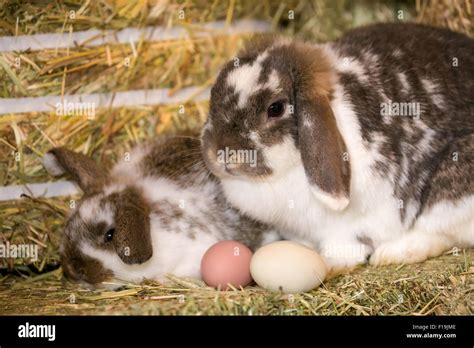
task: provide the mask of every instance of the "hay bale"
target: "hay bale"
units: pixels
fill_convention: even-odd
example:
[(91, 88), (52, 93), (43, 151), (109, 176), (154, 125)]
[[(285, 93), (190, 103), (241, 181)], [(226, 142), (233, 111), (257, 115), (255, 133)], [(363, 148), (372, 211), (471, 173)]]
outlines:
[(417, 17), (417, 21), (421, 23), (448, 28), (454, 31), (462, 32), (471, 37), (474, 37), (474, 1), (470, 0), (417, 0), (416, 3)]
[[(39, 260), (0, 259), (0, 311), (4, 314), (91, 314), (104, 312), (121, 314), (335, 314), (339, 315), (434, 314), (473, 314), (472, 271), (473, 251), (462, 253), (462, 257), (447, 255), (419, 265), (386, 267), (378, 269), (363, 267), (352, 273), (331, 280), (317, 290), (290, 298), (255, 288), (235, 292), (219, 293), (204, 287), (202, 283), (174, 278), (172, 285), (166, 286), (151, 282), (140, 285), (127, 284), (120, 292), (82, 289), (64, 279), (58, 264), (58, 245), (64, 219), (75, 197), (36, 199), (26, 197), (16, 201), (0, 202), (0, 243), (31, 244), (39, 246)], [(133, 0), (30, 2), (6, 0), (0, 8), (0, 35), (17, 35), (86, 30), (91, 28), (114, 29), (152, 25), (189, 25), (208, 21), (253, 18), (268, 20), (285, 35), (320, 41), (333, 39), (352, 27), (377, 21), (416, 20), (425, 23), (444, 26), (472, 35), (472, 3), (468, 1), (419, 1), (415, 3), (404, 1), (334, 1), (312, 0), (263, 1), (235, 0), (210, 2), (203, 0), (191, 1), (163, 0), (145, 1)], [(235, 54), (246, 36), (245, 35), (137, 44), (138, 58), (133, 58), (132, 48), (128, 45), (50, 50), (18, 54), (10, 52), (0, 55), (1, 98), (118, 91), (153, 88), (178, 88), (190, 86), (209, 86), (221, 65)], [(178, 113), (178, 105), (100, 110), (94, 119), (83, 117), (59, 117), (49, 112), (0, 116), (0, 185), (24, 184), (52, 180), (42, 168), (39, 158), (52, 146), (63, 145), (81, 152), (110, 165), (136, 143), (148, 138), (189, 128), (198, 128), (206, 118), (208, 102), (185, 103), (185, 114)], [(124, 67), (124, 60), (132, 57), (130, 67)], [(20, 58), (20, 67), (15, 65), (16, 58)]]

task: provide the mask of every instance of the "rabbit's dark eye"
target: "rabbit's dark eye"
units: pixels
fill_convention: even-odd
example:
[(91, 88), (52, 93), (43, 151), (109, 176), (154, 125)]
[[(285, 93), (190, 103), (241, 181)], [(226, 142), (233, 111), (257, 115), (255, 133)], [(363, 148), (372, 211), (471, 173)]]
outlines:
[(113, 237), (115, 232), (115, 228), (112, 228), (108, 230), (105, 235), (105, 241), (106, 243), (112, 241), (113, 239)]
[(272, 104), (268, 107), (267, 112), (269, 118), (273, 118), (282, 116), (285, 110), (285, 104), (281, 101), (279, 101)]

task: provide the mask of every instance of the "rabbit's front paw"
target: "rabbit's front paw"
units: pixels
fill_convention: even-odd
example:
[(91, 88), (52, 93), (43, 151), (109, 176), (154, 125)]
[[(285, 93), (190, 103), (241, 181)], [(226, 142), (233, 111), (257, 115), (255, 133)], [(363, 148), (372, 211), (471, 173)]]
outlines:
[(392, 264), (410, 264), (424, 261), (430, 257), (437, 256), (454, 246), (450, 238), (440, 235), (434, 235), (423, 233), (412, 232), (396, 240), (385, 243), (379, 246), (372, 255), (370, 259), (370, 264), (377, 266)]
[(338, 243), (336, 244), (327, 244), (322, 248), (321, 252), (330, 268), (338, 269), (351, 268), (361, 264), (367, 263), (374, 249), (368, 245), (361, 243)]

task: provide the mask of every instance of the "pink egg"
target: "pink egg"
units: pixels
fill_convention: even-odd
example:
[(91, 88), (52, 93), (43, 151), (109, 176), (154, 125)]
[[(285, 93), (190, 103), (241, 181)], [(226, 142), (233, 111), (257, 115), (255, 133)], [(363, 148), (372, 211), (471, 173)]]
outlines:
[(252, 253), (250, 249), (241, 243), (231, 240), (227, 240), (216, 243), (208, 249), (202, 258), (201, 265), (201, 275), (206, 284), (216, 288), (227, 289), (229, 284), (237, 288), (247, 286), (252, 280), (250, 273), (250, 262), (252, 257)]

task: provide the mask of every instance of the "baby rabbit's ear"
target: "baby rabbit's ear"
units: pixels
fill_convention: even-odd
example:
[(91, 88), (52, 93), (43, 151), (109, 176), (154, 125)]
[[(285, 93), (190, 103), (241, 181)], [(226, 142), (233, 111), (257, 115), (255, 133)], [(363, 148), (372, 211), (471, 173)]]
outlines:
[(59, 176), (65, 173), (67, 173), (71, 175), (74, 181), (76, 181), (82, 190), (86, 193), (91, 193), (99, 191), (105, 182), (107, 176), (106, 171), (101, 168), (90, 158), (82, 154), (71, 151), (61, 147), (57, 147), (47, 152), (44, 156), (42, 161), (45, 168), (52, 176)]
[(146, 261), (152, 257), (153, 253), (150, 230), (150, 221), (149, 217), (150, 211), (150, 207), (139, 192), (132, 188), (128, 188), (120, 193), (116, 204), (115, 221), (115, 231), (113, 240), (116, 251), (122, 261), (128, 264), (140, 264)]
[[(322, 55), (318, 52), (302, 50), (299, 54), (299, 58), (304, 57), (300, 62), (300, 70), (295, 75), (301, 77), (295, 80), (295, 108), (297, 117), (298, 141), (304, 168), (314, 196), (334, 210), (344, 210), (349, 203), (350, 189), (350, 165), (344, 142), (339, 130), (330, 104), (331, 86), (331, 68)], [(305, 57), (310, 58), (305, 62)]]

